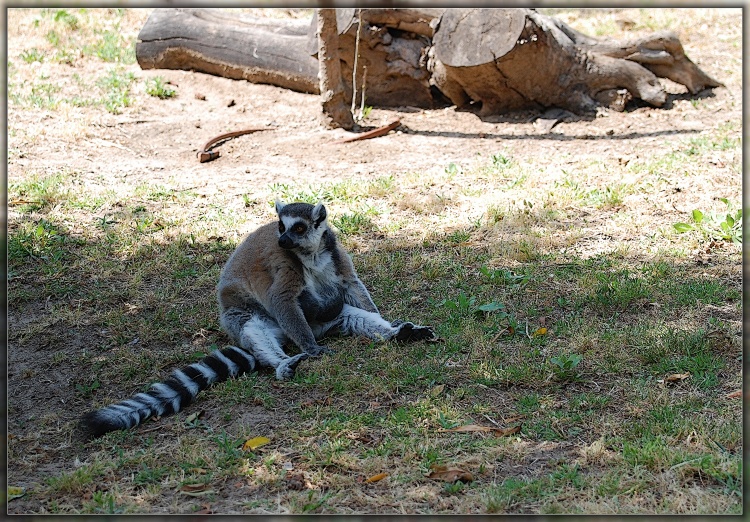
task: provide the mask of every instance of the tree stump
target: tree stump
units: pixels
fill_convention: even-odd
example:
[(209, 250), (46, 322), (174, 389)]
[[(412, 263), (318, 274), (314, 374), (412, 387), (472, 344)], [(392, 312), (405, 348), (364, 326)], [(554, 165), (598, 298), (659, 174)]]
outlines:
[(436, 85), (458, 106), (470, 100), (481, 103), (481, 115), (504, 113), (522, 109), (540, 109), (553, 106), (564, 108), (579, 114), (590, 112), (603, 105), (621, 111), (629, 99), (637, 98), (659, 108), (666, 100), (666, 93), (657, 78), (657, 74), (683, 84), (694, 94), (705, 88), (722, 85), (701, 71), (686, 57), (678, 39), (672, 33), (664, 32), (646, 38), (625, 42), (599, 41), (581, 34), (559, 21), (528, 9), (452, 9), (445, 12), (435, 33), (428, 68), (436, 72)]
[[(362, 27), (357, 9), (337, 9), (340, 65), (346, 101), (351, 101), (356, 34), (359, 30), (360, 38), (356, 84), (359, 90), (366, 65), (366, 104), (376, 106), (412, 106), (429, 108), (444, 104), (446, 99), (458, 106), (473, 105), (484, 117), (525, 109), (563, 108), (579, 114), (589, 113), (602, 106), (622, 111), (630, 99), (638, 99), (660, 108), (668, 97), (658, 78), (667, 78), (685, 86), (691, 94), (722, 85), (697, 67), (686, 55), (677, 37), (669, 31), (627, 41), (595, 39), (579, 33), (562, 22), (531, 9), (361, 9)], [(311, 22), (258, 19), (236, 13), (206, 9), (158, 9), (150, 16), (139, 35), (135, 54), (142, 68), (187, 69), (260, 83), (268, 83), (302, 92), (319, 93), (315, 18)]]
[(329, 8), (322, 8), (317, 10), (317, 30), (319, 73), (322, 113), (325, 125), (330, 128), (341, 127), (348, 130), (353, 128), (354, 124), (353, 116), (346, 104), (340, 66), (340, 62), (338, 54), (338, 41), (336, 15), (335, 9)]
[[(351, 101), (353, 94), (353, 77), (357, 31), (360, 38), (356, 85), (361, 86), (365, 84), (368, 105), (390, 107), (406, 105), (430, 109), (436, 105), (436, 98), (430, 83), (430, 74), (426, 67), (425, 57), (432, 31), (428, 24), (444, 10), (433, 9), (422, 10), (400, 9), (362, 9), (362, 27), (359, 29), (359, 18), (356, 8), (336, 9), (339, 38), (339, 51), (342, 78), (347, 99)], [(312, 29), (308, 35), (308, 49), (311, 54), (316, 54)], [(363, 77), (366, 68), (367, 78)]]

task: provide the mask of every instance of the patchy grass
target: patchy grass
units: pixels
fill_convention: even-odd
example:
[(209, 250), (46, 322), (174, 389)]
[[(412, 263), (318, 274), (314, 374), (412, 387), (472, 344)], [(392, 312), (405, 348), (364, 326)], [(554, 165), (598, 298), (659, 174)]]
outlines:
[[(665, 154), (655, 157), (559, 157), (553, 164), (536, 154), (516, 154), (499, 146), (492, 154), (451, 159), (429, 174), (410, 170), (320, 183), (278, 183), (203, 194), (167, 174), (149, 183), (67, 169), (38, 171), (32, 162), (13, 165), (8, 182), (9, 423), (8, 450), (9, 484), (26, 488), (23, 497), (9, 501), (9, 510), (26, 513), (248, 513), (381, 514), (528, 513), (741, 514), (743, 501), (742, 416), (740, 401), (726, 396), (742, 387), (741, 250), (730, 238), (711, 233), (679, 233), (663, 199), (688, 212), (699, 207), (710, 226), (740, 205), (740, 122), (729, 122), (692, 137), (665, 138)], [(333, 338), (335, 354), (304, 362), (291, 382), (278, 382), (265, 370), (208, 389), (186, 411), (84, 443), (73, 420), (85, 411), (137, 392), (228, 341), (219, 328), (214, 293), (219, 271), (247, 229), (270, 219), (273, 198), (325, 203), (335, 226), (384, 316), (435, 325), (440, 343), (407, 345)], [(84, 103), (38, 71), (39, 64), (97, 63), (96, 71), (79, 77), (76, 92), (99, 89), (86, 108), (101, 114), (139, 109), (132, 64), (132, 11), (38, 10), (36, 30), (26, 49), (9, 49), (9, 111), (53, 110)], [(473, 481), (444, 483), (426, 477), (434, 464), (470, 471)], [(521, 428), (512, 436), (446, 431), (466, 425)], [(620, 30), (606, 15), (593, 34)], [(261, 435), (271, 442), (250, 451), (243, 442)], [(637, 23), (647, 28), (648, 18), (639, 10)]]
[[(130, 93), (131, 84), (135, 81), (133, 74), (122, 69), (135, 63), (135, 36), (138, 30), (131, 27), (135, 12), (122, 9), (110, 9), (103, 18), (103, 10), (79, 9), (40, 9), (30, 22), (35, 37), (33, 46), (13, 52), (9, 59), (8, 98), (10, 103), (22, 108), (29, 107), (53, 110), (68, 110), (72, 107), (100, 106), (116, 115), (133, 102)], [(95, 78), (83, 78), (75, 68), (86, 65), (90, 60), (100, 64), (99, 73)], [(50, 81), (50, 68), (63, 65), (68, 68), (64, 80), (59, 78)], [(14, 67), (13, 62), (28, 64), (28, 68)], [(24, 30), (14, 26), (13, 31)]]
[[(404, 230), (391, 231), (379, 242), (368, 237), (387, 228), (383, 214), (358, 209), (396, 208), (395, 202), (418, 190), (408, 182), (392, 182), (388, 193), (372, 192), (370, 183), (348, 185), (345, 197), (331, 198), (331, 219), (354, 250), (367, 239), (371, 248), (355, 254), (355, 262), (385, 315), (434, 324), (443, 341), (435, 345), (362, 344), (355, 340), (331, 340), (337, 354), (307, 363), (290, 383), (276, 383), (268, 373), (253, 374), (206, 391), (196, 405), (175, 416), (127, 433), (115, 433), (87, 445), (96, 464), (51, 478), (47, 486), (30, 492), (49, 512), (116, 513), (145, 511), (135, 499), (142, 496), (171, 510), (184, 485), (206, 485), (199, 502), (219, 503), (218, 489), (225, 481), (248, 492), (241, 507), (251, 512), (271, 508), (262, 499), (282, 495), (284, 504), (294, 512), (337, 512), (354, 501), (351, 490), (365, 494), (363, 479), (385, 471), (387, 484), (379, 486), (379, 496), (432, 491), (442, 504), (488, 513), (587, 513), (599, 497), (620, 499), (613, 511), (675, 513), (682, 509), (668, 499), (697, 487), (722, 512), (735, 512), (741, 503), (741, 428), (739, 410), (723, 398), (738, 385), (740, 283), (678, 257), (562, 254), (543, 241), (558, 225), (532, 208), (509, 208), (502, 219), (461, 224), (451, 232), (452, 212), (408, 218), (446, 231), (425, 235), (417, 245)], [(139, 185), (128, 199), (81, 204), (87, 200), (68, 174), (10, 183), (10, 199), (17, 214), (9, 230), (10, 301), (17, 310), (50, 296), (54, 308), (75, 301), (85, 322), (70, 310), (62, 314), (62, 324), (91, 325), (107, 331), (83, 353), (58, 352), (54, 363), (61, 369), (73, 364), (91, 371), (74, 378), (74, 402), (99, 406), (130, 392), (144, 389), (173, 366), (198, 359), (225, 339), (217, 324), (212, 295), (219, 270), (237, 240), (215, 242), (213, 233), (231, 237), (237, 222), (219, 220), (206, 229), (197, 208), (178, 217), (170, 211), (174, 205), (188, 210), (198, 197), (189, 191), (176, 191), (165, 186)], [(486, 239), (511, 220), (518, 235), (537, 238), (520, 264), (506, 257), (509, 246)], [(504, 418), (519, 418), (521, 433), (507, 439), (439, 431), (464, 424), (505, 425)], [(471, 484), (435, 484), (424, 478), (431, 464), (461, 464), (477, 476)], [(278, 412), (270, 415), (284, 424), (271, 429), (242, 421), (248, 411)], [(260, 434), (272, 437), (272, 443), (257, 453), (241, 451), (242, 441)], [(678, 373), (690, 373), (684, 382), (666, 386), (657, 381)], [(32, 337), (33, 324), (12, 332), (20, 343)], [(115, 479), (117, 487), (103, 492), (98, 485), (105, 474)], [(270, 206), (276, 186), (257, 197)], [(598, 441), (601, 447), (595, 459), (584, 450)], [(541, 458), (537, 469), (513, 465)], [(330, 193), (338, 189), (324, 185), (311, 188), (317, 193)], [(534, 456), (541, 446), (549, 446), (550, 455)], [(408, 495), (413, 507), (429, 501)], [(74, 220), (80, 232), (70, 233), (68, 223)], [(680, 241), (666, 231), (661, 240)], [(204, 203), (221, 206), (221, 197)], [(606, 212), (589, 200), (589, 209)]]
[(171, 98), (176, 95), (176, 91), (168, 85), (168, 82), (161, 77), (155, 77), (146, 82), (145, 90), (148, 95), (163, 99)]

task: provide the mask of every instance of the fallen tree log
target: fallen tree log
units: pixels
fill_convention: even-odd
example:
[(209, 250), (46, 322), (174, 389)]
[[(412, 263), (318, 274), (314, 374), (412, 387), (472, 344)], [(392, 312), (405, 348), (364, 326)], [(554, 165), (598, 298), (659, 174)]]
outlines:
[[(472, 103), (483, 115), (500, 114), (523, 109), (563, 108), (580, 114), (590, 112), (601, 106), (622, 111), (629, 100), (638, 99), (659, 108), (668, 97), (658, 77), (667, 78), (685, 86), (691, 94), (722, 85), (702, 71), (687, 57), (677, 37), (669, 31), (625, 41), (595, 39), (579, 33), (561, 21), (530, 9), (337, 9), (341, 70), (346, 99), (351, 102), (356, 35), (360, 37), (356, 82), (358, 89), (366, 78), (367, 105), (434, 107), (449, 102), (461, 107)], [(138, 36), (135, 55), (142, 68), (186, 69), (289, 88), (301, 92), (318, 93), (317, 43), (313, 21), (259, 19), (238, 13), (208, 9), (156, 9)]]
[(227, 12), (216, 9), (196, 9), (177, 8), (154, 10), (139, 33), (136, 45), (136, 58), (142, 69), (164, 69), (191, 70), (234, 79), (242, 79), (255, 83), (266, 83), (300, 92), (317, 94), (319, 90), (318, 71), (318, 62), (308, 51), (309, 21), (291, 20), (261, 19), (240, 13)]

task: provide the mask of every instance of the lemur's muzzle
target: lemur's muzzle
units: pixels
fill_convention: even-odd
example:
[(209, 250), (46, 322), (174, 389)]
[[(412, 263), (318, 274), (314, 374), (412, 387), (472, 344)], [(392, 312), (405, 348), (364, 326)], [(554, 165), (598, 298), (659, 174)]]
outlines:
[(294, 241), (286, 234), (288, 233), (283, 233), (279, 238), (278, 243), (281, 248), (286, 249), (291, 249), (295, 247), (296, 246)]

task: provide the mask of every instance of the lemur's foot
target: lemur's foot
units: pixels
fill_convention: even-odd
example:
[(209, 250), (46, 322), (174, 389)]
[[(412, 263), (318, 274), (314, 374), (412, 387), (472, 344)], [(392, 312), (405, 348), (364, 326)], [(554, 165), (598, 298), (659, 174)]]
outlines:
[(308, 358), (309, 354), (303, 352), (295, 356), (289, 358), (282, 362), (276, 369), (276, 378), (279, 380), (288, 380), (294, 377), (296, 368), (300, 362)]
[(311, 347), (305, 349), (305, 353), (311, 356), (315, 357), (320, 356), (324, 354), (332, 354), (336, 352), (324, 345), (319, 345)]
[(425, 340), (434, 340), (438, 339), (431, 327), (416, 325), (410, 322), (393, 321), (392, 326), (399, 329), (394, 338), (398, 341), (403, 342), (411, 342)]

